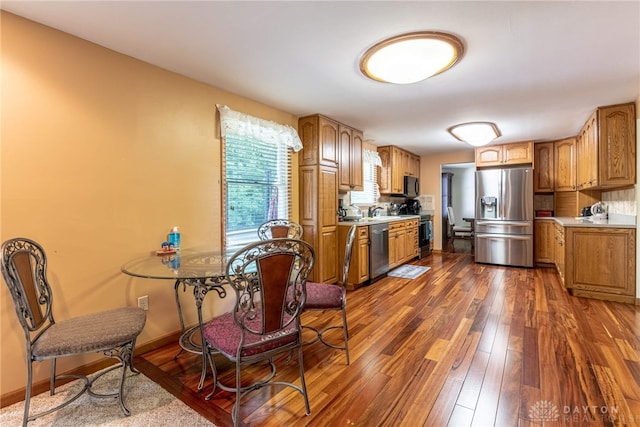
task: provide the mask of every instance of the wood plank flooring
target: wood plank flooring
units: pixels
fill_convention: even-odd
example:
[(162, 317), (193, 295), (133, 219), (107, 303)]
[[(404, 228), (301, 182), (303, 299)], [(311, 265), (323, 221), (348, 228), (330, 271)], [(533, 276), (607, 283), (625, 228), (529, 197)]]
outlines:
[[(347, 367), (344, 352), (317, 343), (304, 347), (304, 367), (312, 415), (305, 416), (302, 396), (291, 389), (277, 387), (261, 389), (242, 399), (241, 422), (253, 426), (574, 426), (640, 425), (640, 307), (568, 296), (552, 268), (525, 269), (475, 264), (470, 254), (457, 252), (430, 255), (412, 264), (431, 266), (431, 270), (414, 280), (387, 277), (371, 285), (347, 293), (351, 364)], [(230, 414), (235, 395), (218, 390), (209, 402), (203, 399), (212, 390), (210, 374), (202, 392), (196, 392), (200, 371), (200, 357), (183, 353), (175, 359), (179, 346), (172, 344), (136, 357), (137, 367), (218, 426), (232, 425)], [(338, 313), (305, 312), (303, 321), (316, 327), (339, 323)], [(277, 359), (278, 377), (299, 383), (296, 362)], [(216, 357), (216, 365), (227, 381), (233, 377), (233, 365)], [(252, 368), (247, 378), (259, 375), (262, 371)], [(335, 332), (336, 343), (340, 341), (340, 331)]]

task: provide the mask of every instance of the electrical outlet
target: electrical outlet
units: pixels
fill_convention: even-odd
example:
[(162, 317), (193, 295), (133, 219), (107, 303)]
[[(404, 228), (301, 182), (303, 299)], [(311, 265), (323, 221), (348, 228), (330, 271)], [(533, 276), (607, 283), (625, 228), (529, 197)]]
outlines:
[(146, 295), (138, 298), (138, 307), (143, 309), (144, 310), (148, 310), (149, 306), (149, 303), (148, 296)]

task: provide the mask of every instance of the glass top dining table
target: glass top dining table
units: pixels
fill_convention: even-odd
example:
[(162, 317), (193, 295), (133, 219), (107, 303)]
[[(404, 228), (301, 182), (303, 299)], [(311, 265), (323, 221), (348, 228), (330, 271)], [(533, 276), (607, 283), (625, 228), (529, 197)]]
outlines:
[(160, 253), (152, 252), (148, 255), (135, 259), (124, 264), (121, 268), (122, 272), (131, 276), (154, 279), (162, 279), (192, 281), (199, 281), (226, 277), (227, 262), (234, 253), (227, 253), (221, 250), (203, 247), (197, 248), (184, 249), (173, 253)]
[[(161, 253), (151, 252), (147, 255), (135, 259), (126, 263), (121, 267), (121, 271), (129, 276), (151, 279), (165, 279), (174, 281), (174, 291), (179, 320), (182, 333), (179, 342), (182, 349), (191, 353), (202, 354), (202, 373), (198, 389), (202, 389), (206, 372), (206, 358), (202, 351), (202, 327), (203, 323), (202, 306), (204, 299), (208, 292), (215, 291), (220, 298), (225, 298), (227, 294), (225, 287), (227, 264), (233, 253), (227, 253), (223, 251), (204, 247), (179, 250), (174, 253)], [(198, 316), (198, 325), (186, 329), (179, 294), (180, 286), (185, 292), (188, 286), (192, 288)]]

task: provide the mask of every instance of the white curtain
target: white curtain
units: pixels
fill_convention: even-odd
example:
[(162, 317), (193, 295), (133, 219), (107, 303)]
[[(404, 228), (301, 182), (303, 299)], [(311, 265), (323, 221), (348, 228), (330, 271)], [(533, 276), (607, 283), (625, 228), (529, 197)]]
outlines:
[(245, 136), (276, 144), (284, 144), (297, 152), (301, 150), (303, 146), (297, 132), (293, 127), (262, 119), (245, 114), (232, 110), (225, 105), (217, 105), (217, 108), (220, 113), (221, 133), (223, 137), (228, 133), (239, 136)]
[(367, 149), (363, 149), (363, 160), (376, 166), (382, 166), (382, 164), (381, 159), (377, 151), (372, 151)]

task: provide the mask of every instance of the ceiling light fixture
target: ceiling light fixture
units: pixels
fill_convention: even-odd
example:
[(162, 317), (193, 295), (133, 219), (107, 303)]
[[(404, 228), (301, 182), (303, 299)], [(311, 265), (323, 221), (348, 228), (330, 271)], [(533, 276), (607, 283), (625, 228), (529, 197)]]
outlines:
[(459, 140), (474, 146), (482, 146), (487, 144), (502, 135), (496, 124), (489, 122), (470, 122), (452, 126), (446, 130)]
[(400, 35), (381, 41), (370, 48), (365, 52), (360, 61), (360, 69), (364, 75), (374, 80), (387, 83), (404, 84), (414, 83), (423, 80), (440, 73), (450, 68), (459, 61), (463, 54), (464, 48), (462, 41), (457, 37), (450, 34), (437, 32), (413, 32)]

